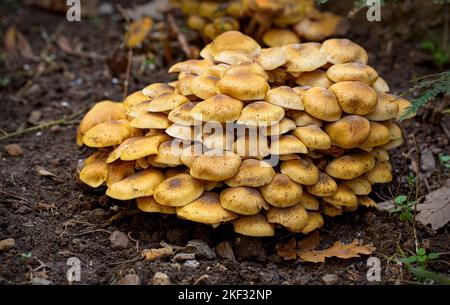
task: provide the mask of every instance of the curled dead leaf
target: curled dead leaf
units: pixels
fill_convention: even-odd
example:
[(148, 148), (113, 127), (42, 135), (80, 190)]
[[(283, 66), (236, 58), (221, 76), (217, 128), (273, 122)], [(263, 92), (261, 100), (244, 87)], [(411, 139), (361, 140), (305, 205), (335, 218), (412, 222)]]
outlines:
[(143, 44), (144, 41), (151, 30), (153, 26), (153, 22), (152, 18), (148, 17), (144, 17), (132, 22), (129, 27), (126, 37), (126, 45), (131, 48), (136, 48)]
[(6, 56), (9, 60), (15, 59), (13, 58), (21, 57), (28, 60), (38, 61), (39, 59), (34, 53), (28, 41), (24, 35), (13, 25), (5, 33), (4, 39), (4, 43)]
[(37, 166), (36, 169), (38, 174), (41, 176), (56, 178), (57, 176), (53, 173), (40, 166)]
[(286, 243), (280, 243), (276, 245), (277, 254), (285, 260), (294, 260), (297, 258), (297, 254), (296, 250), (297, 244), (295, 237), (293, 237)]

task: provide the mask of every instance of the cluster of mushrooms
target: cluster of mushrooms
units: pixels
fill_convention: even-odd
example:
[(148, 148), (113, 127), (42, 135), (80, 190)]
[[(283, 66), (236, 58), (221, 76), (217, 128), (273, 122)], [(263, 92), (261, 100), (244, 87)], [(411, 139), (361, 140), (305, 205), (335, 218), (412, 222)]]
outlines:
[(347, 39), (329, 39), (322, 43), (291, 44), (281, 47), (262, 48), (255, 40), (237, 31), (230, 31), (220, 35), (200, 52), (203, 59), (180, 62), (171, 67), (169, 72), (178, 73), (178, 80), (168, 83), (154, 83), (130, 95), (122, 102), (103, 101), (96, 104), (81, 121), (77, 136), (78, 144), (99, 149), (86, 160), (80, 172), (80, 180), (94, 188), (106, 184), (108, 196), (120, 200), (136, 199), (138, 208), (145, 212), (174, 214), (183, 219), (215, 226), (232, 221), (236, 233), (258, 237), (274, 235), (275, 225), (293, 232), (308, 233), (324, 225), (323, 215), (333, 217), (362, 206), (371, 207), (376, 203), (368, 197), (374, 184), (392, 181), (392, 170), (387, 151), (402, 144), (402, 133), (395, 121), (410, 105), (409, 101), (389, 94), (389, 87), (373, 68), (367, 65), (368, 55), (362, 47)]
[(300, 42), (300, 39), (307, 41), (321, 41), (335, 34), (345, 34), (348, 25), (345, 19), (330, 12), (322, 12), (316, 9), (314, 0), (234, 0), (230, 1), (218, 0), (207, 1), (195, 0), (177, 0), (176, 3), (185, 15), (189, 27), (203, 34), (203, 36), (210, 40), (227, 31), (234, 30), (240, 30), (251, 35), (255, 39), (260, 40), (267, 46), (278, 46)]

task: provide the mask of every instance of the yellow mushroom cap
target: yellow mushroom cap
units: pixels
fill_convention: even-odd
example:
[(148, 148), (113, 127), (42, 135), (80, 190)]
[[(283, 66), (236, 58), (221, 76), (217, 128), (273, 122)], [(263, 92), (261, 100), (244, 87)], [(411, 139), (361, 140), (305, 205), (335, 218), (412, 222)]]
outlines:
[(281, 155), (298, 153), (307, 154), (308, 150), (304, 143), (298, 138), (294, 136), (290, 135), (284, 135), (276, 139), (273, 140), (270, 146), (270, 153), (276, 155)]
[(263, 208), (268, 209), (268, 206), (264, 199), (258, 190), (253, 188), (247, 187), (236, 187), (232, 188), (228, 188), (222, 191), (220, 195), (220, 202), (223, 208), (242, 215), (253, 215), (258, 213)]
[(154, 99), (148, 104), (147, 111), (152, 112), (160, 112), (169, 111), (181, 105), (189, 102), (189, 99), (182, 95), (174, 93), (167, 93), (159, 96)]
[(282, 66), (287, 63), (287, 59), (281, 48), (277, 47), (271, 47), (273, 48), (262, 49), (260, 54), (259, 55), (256, 59), (256, 63), (260, 65), (264, 70), (268, 71), (273, 70)]
[(145, 87), (142, 91), (143, 94), (148, 97), (152, 99), (164, 94), (169, 93), (173, 93), (175, 89), (175, 88), (167, 84), (163, 83), (154, 83)]
[(136, 199), (138, 209), (144, 212), (153, 213), (174, 214), (176, 214), (176, 210), (175, 207), (164, 206), (157, 203), (155, 199), (151, 196), (147, 197), (141, 197)]
[(386, 150), (380, 147), (375, 147), (370, 153), (374, 156), (376, 160), (381, 161), (387, 161), (390, 159), (389, 154)]
[(199, 75), (200, 75), (204, 72), (210, 67), (214, 65), (215, 64), (211, 61), (207, 59), (202, 59), (200, 60), (196, 59), (193, 59), (178, 63), (177, 63), (171, 67), (170, 68), (168, 72), (171, 73), (179, 73), (183, 72), (188, 74)]
[(180, 159), (184, 165), (188, 167), (189, 168), (191, 168), (193, 163), (196, 158), (204, 153), (205, 149), (201, 143), (194, 143), (188, 147), (183, 150)]
[(284, 208), (298, 204), (301, 200), (303, 192), (301, 185), (294, 182), (288, 176), (283, 174), (277, 173), (269, 184), (260, 187), (260, 191), (263, 197), (270, 205), (281, 208)]
[(123, 102), (123, 105), (127, 108), (129, 108), (140, 103), (150, 100), (150, 99), (148, 96), (144, 95), (142, 91), (140, 90), (135, 92), (134, 92), (126, 97)]
[(333, 205), (333, 206), (342, 207), (353, 207), (357, 206), (357, 198), (355, 194), (351, 189), (344, 185), (339, 184), (341, 185), (338, 185), (337, 190), (333, 195), (323, 197), (323, 200)]
[(108, 176), (106, 181), (106, 185), (109, 187), (112, 184), (116, 182), (120, 181), (129, 176), (133, 174), (134, 174), (135, 162), (131, 162), (118, 160), (118, 161), (113, 162), (108, 164)]
[(310, 210), (315, 211), (319, 210), (320, 206), (320, 204), (317, 198), (314, 196), (305, 191), (303, 193), (302, 199), (300, 203), (306, 210)]
[(248, 134), (238, 137), (233, 144), (233, 151), (243, 158), (249, 158), (262, 159), (270, 154), (270, 150), (268, 145), (268, 141), (266, 137), (258, 136), (255, 131), (254, 136)]
[(285, 161), (281, 164), (281, 170), (280, 168), (281, 173), (286, 175), (293, 180), (293, 181), (303, 185), (313, 185), (318, 182), (319, 174), (318, 168), (312, 163), (306, 160), (300, 159), (295, 160), (291, 160)]
[(308, 221), (306, 225), (301, 229), (301, 233), (306, 234), (308, 234), (313, 231), (320, 228), (324, 225), (324, 220), (321, 214), (317, 212), (309, 212), (307, 213), (308, 217)]
[(111, 184), (107, 190), (106, 195), (115, 199), (122, 200), (129, 200), (141, 197), (151, 196), (158, 185), (165, 180), (164, 174), (160, 171), (155, 169), (147, 169), (134, 174), (118, 182)]
[(307, 16), (294, 26), (294, 29), (299, 36), (309, 41), (322, 41), (326, 38), (333, 35), (340, 34), (344, 34), (348, 29), (348, 22), (343, 18), (332, 13), (328, 12), (324, 12), (314, 11), (314, 13)]
[(351, 62), (356, 62), (364, 64), (368, 64), (368, 54), (362, 47), (348, 39), (330, 39), (325, 41), (324, 41), (320, 49), (320, 50), (325, 56), (328, 62), (335, 64), (341, 64)]
[(183, 206), (190, 203), (202, 195), (204, 190), (204, 187), (202, 183), (188, 174), (180, 174), (173, 177), (167, 179), (157, 186), (155, 190), (153, 195), (155, 200), (160, 204), (165, 206), (169, 206), (176, 207)]
[[(184, 77), (179, 79), (175, 85), (176, 89), (174, 93), (180, 94), (186, 96), (191, 96), (193, 95), (192, 90), (192, 84), (193, 80), (197, 78), (197, 76), (188, 74)], [(166, 95), (168, 94), (162, 94), (164, 95), (162, 96)]]
[(393, 178), (392, 173), (392, 167), (389, 161), (378, 161), (372, 169), (365, 174), (367, 178), (371, 184), (380, 183), (387, 183), (391, 182)]
[(378, 93), (378, 101), (373, 111), (365, 116), (368, 119), (374, 121), (384, 121), (397, 118), (399, 111), (399, 106), (398, 101), (396, 97), (392, 95), (384, 93)]
[(154, 162), (158, 163), (165, 164), (172, 167), (175, 166), (182, 165), (181, 158), (182, 153), (184, 148), (182, 141), (177, 139), (172, 140), (164, 142), (159, 145), (158, 149), (158, 153), (149, 157)]
[(165, 131), (169, 136), (187, 141), (195, 141), (199, 140), (202, 136), (198, 130), (197, 125), (196, 127), (190, 126), (185, 126), (176, 124), (172, 124), (170, 127), (165, 130)]
[(225, 74), (228, 69), (230, 69), (231, 66), (227, 64), (222, 63), (209, 67), (204, 73), (204, 75), (208, 75), (213, 76), (220, 78), (222, 78)]
[(179, 2), (180, 8), (182, 11), (184, 13), (188, 15), (195, 14), (198, 10), (200, 2), (196, 0), (180, 0)]
[(393, 140), (402, 139), (403, 137), (402, 131), (400, 127), (396, 124), (392, 122), (388, 121), (386, 122), (380, 122), (387, 128), (388, 128), (390, 135), (390, 139)]
[(118, 145), (128, 138), (133, 135), (133, 128), (129, 126), (128, 121), (124, 120), (120, 120), (118, 121), (110, 121), (98, 124), (86, 131), (82, 138), (82, 142), (86, 145), (90, 147), (107, 147), (111, 146)]
[(304, 106), (303, 106), (301, 97), (291, 88), (287, 86), (283, 86), (268, 90), (266, 94), (265, 100), (270, 103), (278, 106), (290, 109), (300, 110), (304, 110)]
[(230, 50), (236, 50), (243, 51), (253, 56), (259, 53), (261, 48), (256, 41), (249, 37), (237, 31), (228, 31), (216, 37), (210, 44), (208, 48), (208, 51), (213, 57), (223, 51)]
[[(412, 106), (411, 102), (403, 98), (398, 98), (397, 101), (398, 107), (399, 109), (397, 119), (400, 119), (407, 110)], [(416, 113), (412, 112), (414, 113), (412, 113), (405, 117), (405, 119), (409, 119), (415, 117)]]
[(268, 31), (263, 35), (263, 40), (264, 44), (270, 47), (275, 47), (282, 46), (290, 44), (298, 43), (301, 41), (300, 40), (296, 33), (291, 30), (287, 29), (272, 29)]
[(378, 206), (376, 202), (374, 200), (367, 196), (357, 196), (358, 202), (359, 205), (367, 207), (372, 207), (377, 208)]
[(372, 86), (378, 94), (379, 93), (386, 93), (390, 91), (389, 85), (386, 82), (383, 78), (379, 77), (373, 82)]
[(219, 198), (217, 194), (212, 192), (205, 192), (204, 194), (192, 202), (184, 206), (176, 208), (177, 216), (183, 219), (206, 224), (215, 225), (226, 222), (236, 219), (239, 216), (230, 211), (225, 210), (220, 204)]
[(299, 204), (290, 207), (284, 208), (271, 207), (267, 213), (267, 218), (268, 222), (273, 223), (279, 224), (293, 232), (301, 232), (302, 228), (306, 226), (308, 222), (308, 214), (303, 206)]
[(171, 110), (168, 116), (168, 119), (173, 122), (179, 125), (190, 126), (194, 125), (194, 120), (191, 115), (191, 111), (198, 103), (191, 102), (180, 105), (172, 110)]
[(226, 50), (219, 53), (215, 56), (214, 57), (214, 61), (219, 63), (223, 63), (234, 66), (236, 65), (243, 64), (248, 64), (253, 62), (254, 61), (254, 57), (246, 52), (245, 51), (235, 50)]
[(337, 191), (337, 184), (334, 179), (327, 175), (326, 173), (320, 172), (319, 174), (319, 178), (316, 184), (307, 187), (308, 192), (313, 195), (321, 197), (334, 195), (333, 194)]
[(113, 162), (120, 158), (121, 160), (128, 161), (136, 160), (153, 154), (157, 154), (159, 145), (165, 141), (169, 140), (169, 136), (162, 134), (155, 135), (146, 137), (138, 137), (130, 138), (126, 140), (118, 147), (111, 153), (107, 160), (108, 164), (109, 163)]
[(326, 168), (327, 174), (335, 178), (346, 180), (350, 180), (360, 176), (369, 171), (375, 166), (375, 159), (370, 153), (366, 152), (359, 152), (357, 153), (353, 153), (336, 158), (329, 163)]
[(331, 217), (335, 217), (343, 214), (343, 209), (339, 207), (334, 206), (326, 202), (323, 202), (321, 206), (321, 209), (324, 215)]
[(298, 126), (304, 126), (313, 125), (322, 126), (322, 121), (310, 115), (304, 111), (294, 111), (288, 110), (285, 115), (295, 121), (297, 127)]
[(336, 96), (341, 107), (344, 112), (351, 114), (366, 115), (375, 110), (377, 106), (378, 98), (376, 93), (374, 89), (365, 83), (358, 81), (343, 81), (333, 85), (329, 88)]
[(273, 124), (275, 125), (268, 126), (266, 130), (262, 130), (263, 134), (269, 136), (276, 136), (284, 134), (296, 128), (296, 123), (292, 120), (287, 118), (283, 118), (278, 124)]
[(308, 148), (315, 149), (329, 149), (331, 146), (331, 140), (327, 133), (324, 132), (319, 126), (315, 125), (310, 125), (302, 127), (298, 127), (294, 130), (293, 135), (299, 138)]
[(217, 17), (223, 14), (223, 13), (220, 8), (220, 3), (211, 1), (201, 1), (198, 7), (197, 11), (199, 15), (205, 18), (209, 18), (212, 19), (213, 17)]
[(126, 112), (125, 108), (122, 103), (117, 103), (110, 101), (102, 101), (95, 104), (85, 115), (81, 121), (78, 128), (77, 133), (77, 142), (80, 147), (83, 143), (82, 142), (83, 135), (90, 129), (96, 125), (107, 122), (126, 119)]
[(170, 122), (166, 114), (162, 113), (145, 113), (140, 115), (139, 115), (133, 119), (130, 123), (130, 126), (133, 127), (143, 129), (165, 129), (169, 127), (170, 126)]
[(357, 147), (365, 141), (369, 135), (370, 131), (370, 122), (366, 118), (354, 115), (350, 115), (343, 118), (336, 122), (330, 124), (325, 127), (325, 130), (331, 139), (333, 145), (344, 148), (348, 149)]
[(225, 181), (228, 186), (235, 187), (239, 186), (258, 187), (263, 186), (271, 182), (275, 174), (275, 172), (271, 165), (267, 162), (253, 159), (247, 159), (243, 160), (236, 175), (232, 178)]
[(316, 70), (314, 71), (301, 73), (296, 79), (296, 83), (302, 86), (318, 87), (329, 88), (334, 83), (328, 77), (326, 72), (322, 70)]
[(238, 123), (251, 126), (256, 126), (273, 125), (282, 120), (285, 114), (283, 108), (266, 102), (254, 102), (246, 105), (243, 109), (239, 118)]
[(358, 81), (366, 83), (370, 85), (378, 78), (377, 72), (371, 67), (367, 65), (360, 63), (354, 62), (349, 63), (341, 64), (334, 65), (329, 68), (326, 73), (329, 78), (336, 83), (340, 82), (349, 81)]
[(218, 77), (207, 75), (200, 75), (192, 80), (190, 88), (191, 88), (192, 94), (193, 94), (202, 99), (207, 99), (215, 95), (216, 93), (216, 85), (219, 79)]
[(302, 44), (293, 44), (284, 46), (282, 49), (288, 61), (287, 60), (286, 68), (288, 72), (308, 72), (316, 70), (321, 67), (325, 65), (327, 61), (324, 55), (320, 51), (320, 44), (314, 43), (304, 43)]
[(330, 121), (330, 122), (339, 120), (342, 114), (342, 110), (337, 98), (333, 92), (325, 88), (321, 87), (313, 87), (305, 92), (303, 98), (303, 102), (306, 112), (316, 118), (325, 121)]
[(365, 176), (361, 176), (355, 178), (351, 180), (343, 181), (342, 183), (349, 188), (357, 195), (369, 195), (372, 190), (371, 184), (370, 183), (367, 178), (363, 177)]
[(254, 75), (259, 76), (265, 79), (266, 81), (268, 78), (268, 73), (258, 64), (253, 62), (251, 63), (246, 63), (232, 66), (226, 71), (224, 75), (236, 74), (245, 73)]
[(190, 171), (190, 173), (194, 178), (211, 181), (221, 181), (232, 178), (238, 172), (241, 162), (241, 157), (234, 153), (226, 151), (222, 151), (212, 150), (196, 158), (192, 164)]
[(389, 142), (390, 140), (390, 133), (388, 128), (384, 125), (380, 123), (374, 122), (370, 122), (370, 131), (369, 135), (365, 141), (359, 147), (366, 150), (370, 150), (374, 147), (380, 146), (385, 144)]
[(269, 88), (267, 81), (263, 78), (259, 76), (248, 73), (243, 72), (239, 73), (237, 72), (235, 73), (226, 73), (224, 77), (217, 82), (217, 89), (218, 93), (221, 93), (235, 98), (243, 101), (260, 100), (264, 99), (266, 93)]
[(241, 216), (237, 219), (233, 221), (233, 224), (235, 232), (246, 236), (257, 237), (265, 237), (274, 236), (275, 232), (274, 225), (268, 222), (264, 214), (259, 213), (259, 214), (248, 216)]
[(213, 133), (208, 135), (204, 135), (203, 137), (203, 141), (202, 142), (205, 147), (209, 149), (228, 150), (232, 150), (233, 143), (234, 137), (226, 132), (215, 132)]
[(103, 151), (98, 151), (89, 157), (85, 160), (84, 165), (80, 172), (79, 177), (81, 181), (93, 188), (96, 188), (100, 186), (107, 180), (108, 174), (108, 165), (106, 162), (107, 152)]
[(195, 120), (208, 122), (212, 121), (223, 122), (229, 122), (238, 120), (240, 116), (241, 112), (243, 108), (243, 103), (239, 100), (233, 98), (222, 94), (218, 94), (211, 97), (197, 104), (191, 111), (191, 115)]

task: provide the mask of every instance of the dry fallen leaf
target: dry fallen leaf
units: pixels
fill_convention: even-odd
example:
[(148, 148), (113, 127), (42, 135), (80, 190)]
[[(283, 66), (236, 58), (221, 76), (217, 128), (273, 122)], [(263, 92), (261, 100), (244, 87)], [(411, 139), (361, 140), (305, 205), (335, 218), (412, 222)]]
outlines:
[(417, 205), (417, 209), (420, 213), (416, 216), (416, 220), (425, 225), (430, 224), (433, 230), (437, 230), (441, 228), (447, 224), (450, 220), (450, 188), (445, 186), (444, 186), (428, 194), (425, 199), (424, 203)]
[(149, 17), (144, 17), (142, 18), (132, 22), (129, 27), (126, 37), (126, 43), (128, 47), (133, 48), (137, 47), (141, 45), (142, 45), (148, 34), (151, 30), (153, 26), (153, 20)]
[(302, 251), (308, 251), (316, 249), (319, 246), (320, 242), (320, 236), (319, 231), (315, 230), (307, 236), (300, 241), (298, 243), (298, 249)]
[(372, 244), (360, 245), (360, 242), (358, 240), (354, 240), (352, 243), (345, 245), (340, 241), (335, 242), (333, 246), (327, 249), (323, 250), (299, 251), (298, 254), (301, 259), (306, 262), (323, 263), (327, 257), (337, 257), (343, 259), (347, 259), (351, 258), (360, 257), (360, 254), (368, 255), (372, 253), (376, 248)]
[(40, 176), (51, 177), (56, 178), (56, 175), (53, 173), (40, 166), (37, 166), (36, 169), (38, 173)]
[(166, 247), (154, 249), (144, 249), (141, 253), (142, 256), (147, 260), (155, 260), (169, 256), (173, 255), (173, 251), (172, 247), (168, 246), (166, 246)]
[(276, 245), (277, 253), (277, 254), (285, 260), (293, 260), (297, 258), (296, 248), (297, 244), (295, 237), (293, 237), (286, 243), (280, 243)]
[(25, 59), (30, 60), (37, 61), (38, 57), (34, 53), (28, 41), (24, 35), (19, 31), (17, 29), (13, 24), (5, 34), (4, 38), (5, 52), (8, 58), (14, 58), (21, 57)]

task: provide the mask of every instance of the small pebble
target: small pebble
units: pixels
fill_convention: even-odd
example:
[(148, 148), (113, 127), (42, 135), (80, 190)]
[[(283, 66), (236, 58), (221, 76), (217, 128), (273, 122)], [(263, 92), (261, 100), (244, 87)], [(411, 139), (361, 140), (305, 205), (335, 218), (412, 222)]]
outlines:
[(187, 260), (186, 262), (185, 260), (184, 266), (194, 269), (198, 268), (200, 265), (200, 263), (196, 260)]
[(421, 153), (420, 159), (420, 163), (421, 167), (424, 172), (428, 173), (432, 172), (435, 168), (436, 167), (436, 163), (432, 152), (430, 149), (424, 149)]
[(151, 284), (154, 285), (170, 285), (171, 283), (169, 276), (167, 274), (160, 272), (156, 272), (154, 276), (152, 280), (151, 279)]
[(33, 110), (30, 114), (28, 118), (28, 122), (31, 124), (36, 125), (38, 123), (42, 116), (42, 111), (38, 110)]
[(52, 283), (52, 281), (42, 278), (38, 277), (37, 277), (33, 277), (31, 281), (31, 284), (34, 285), (51, 285)]
[(184, 249), (185, 251), (190, 253), (194, 253), (197, 258), (214, 259), (217, 255), (204, 241), (196, 239), (188, 242), (187, 246)]
[(5, 149), (8, 154), (9, 155), (13, 157), (23, 156), (23, 151), (22, 147), (18, 144), (7, 144), (9, 145), (5, 145)]
[(126, 249), (128, 246), (129, 241), (127, 235), (124, 233), (119, 231), (115, 231), (111, 233), (110, 238), (110, 244), (112, 249), (117, 250), (122, 249)]
[(15, 239), (11, 238), (9, 238), (0, 241), (0, 253), (8, 251), (15, 246)]
[(224, 258), (229, 259), (234, 261), (236, 260), (235, 257), (233, 250), (229, 242), (228, 241), (224, 241), (217, 245), (215, 249), (218, 256)]
[(114, 284), (117, 285), (138, 285), (140, 284), (140, 280), (138, 276), (135, 274), (128, 274)]
[(178, 262), (183, 261), (191, 260), (195, 260), (195, 254), (193, 253), (177, 253), (173, 258), (173, 260)]
[(326, 274), (321, 278), (324, 284), (329, 285), (335, 285), (337, 283), (338, 279), (337, 275), (333, 274)]

